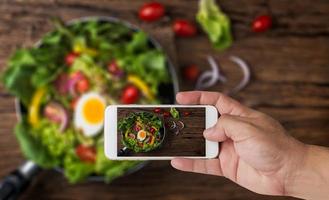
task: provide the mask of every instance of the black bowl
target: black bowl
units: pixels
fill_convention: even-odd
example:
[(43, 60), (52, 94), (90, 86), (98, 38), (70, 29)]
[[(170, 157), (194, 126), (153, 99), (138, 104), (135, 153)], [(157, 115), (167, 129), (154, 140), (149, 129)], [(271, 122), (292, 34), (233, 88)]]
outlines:
[[(172, 83), (160, 85), (158, 89), (159, 91), (159, 98), (163, 104), (175, 104), (175, 95), (178, 91), (178, 81), (174, 66), (168, 57), (166, 57), (166, 66), (169, 73), (172, 79), (171, 82)], [(139, 28), (127, 22), (113, 17), (99, 16), (94, 17), (85, 17), (72, 20), (66, 23), (67, 26), (80, 22), (87, 22), (91, 20), (96, 20), (102, 23), (119, 23), (124, 25), (135, 31), (141, 30)], [(20, 120), (22, 116), (27, 114), (27, 108), (21, 103), (18, 98), (16, 101), (16, 112), (18, 120)], [(148, 162), (141, 162), (141, 163), (132, 168), (127, 171), (124, 175), (127, 175), (137, 171), (144, 167)], [(157, 49), (162, 49), (159, 43), (151, 37), (149, 35), (149, 45)], [(88, 176), (87, 181), (104, 181), (104, 177), (99, 175), (93, 175), (89, 177)], [(55, 170), (63, 173), (62, 168), (56, 166)], [(41, 45), (41, 40), (34, 45), (38, 47)]]

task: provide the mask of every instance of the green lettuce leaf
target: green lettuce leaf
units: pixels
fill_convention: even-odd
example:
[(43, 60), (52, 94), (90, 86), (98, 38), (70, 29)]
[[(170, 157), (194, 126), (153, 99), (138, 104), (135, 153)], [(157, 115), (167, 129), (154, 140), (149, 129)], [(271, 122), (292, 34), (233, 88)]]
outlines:
[(89, 163), (83, 162), (77, 157), (74, 151), (74, 149), (70, 149), (65, 156), (64, 161), (64, 174), (70, 183), (76, 183), (81, 181), (85, 179), (93, 173), (95, 169), (95, 165), (93, 163)]
[(34, 66), (36, 62), (33, 56), (29, 50), (21, 49), (16, 51), (16, 52), (10, 59), (8, 63), (8, 68), (4, 72), (3, 77), (2, 75), (2, 80), (5, 86), (9, 91), (20, 99), (27, 104), (35, 88), (31, 83), (30, 77), (34, 74)]
[(2, 79), (3, 83), (10, 93), (16, 96), (27, 106), (32, 96), (34, 89), (45, 86), (50, 82), (54, 80), (62, 69), (63, 63), (62, 64), (64, 55), (63, 56), (64, 47), (55, 46), (57, 47), (45, 47), (26, 49), (21, 49), (16, 51), (12, 57), (8, 60), (8, 66), (4, 72)]
[(171, 107), (173, 108), (170, 108), (170, 112), (172, 117), (176, 119), (180, 118), (179, 117), (179, 111), (175, 108)]
[(35, 129), (33, 129), (33, 136), (34, 136), (39, 139), (39, 140), (42, 144), (48, 151), (50, 155), (54, 157), (61, 158), (68, 150), (73, 149), (74, 149), (74, 144), (76, 140), (76, 138), (74, 130), (70, 128), (66, 129), (64, 132), (60, 132), (59, 129), (59, 125), (54, 123), (49, 122), (49, 121), (45, 119), (41, 121)]
[(61, 161), (61, 159), (59, 159), (51, 155), (45, 147), (38, 139), (34, 138), (30, 132), (30, 129), (28, 124), (22, 120), (16, 125), (15, 130), (15, 134), (21, 148), (21, 150), (25, 157), (33, 161), (39, 165), (46, 168), (50, 168), (58, 165)]
[(215, 48), (221, 50), (228, 48), (232, 43), (231, 27), (229, 18), (224, 14), (216, 4), (214, 0), (200, 0), (199, 3), (199, 10), (196, 16), (196, 18), (197, 22), (201, 25), (202, 29), (207, 33), (210, 40)]

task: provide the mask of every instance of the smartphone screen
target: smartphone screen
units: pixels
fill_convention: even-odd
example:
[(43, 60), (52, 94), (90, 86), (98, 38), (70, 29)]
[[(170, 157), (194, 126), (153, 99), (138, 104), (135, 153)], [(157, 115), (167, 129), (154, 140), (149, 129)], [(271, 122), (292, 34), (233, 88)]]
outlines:
[[(134, 157), (153, 157), (170, 156), (175, 157), (179, 156), (190, 157), (202, 157), (206, 156), (206, 142), (203, 136), (206, 124), (206, 111), (205, 107), (174, 107), (117, 107), (117, 157), (127, 156)], [(127, 152), (123, 155), (121, 152)]]

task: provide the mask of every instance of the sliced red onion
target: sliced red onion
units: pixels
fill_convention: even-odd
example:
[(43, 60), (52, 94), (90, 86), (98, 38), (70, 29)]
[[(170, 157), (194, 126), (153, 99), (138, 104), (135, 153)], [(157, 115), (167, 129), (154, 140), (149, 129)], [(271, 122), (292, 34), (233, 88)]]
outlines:
[(230, 59), (231, 61), (236, 63), (239, 66), (243, 73), (243, 77), (241, 81), (230, 91), (230, 94), (232, 94), (236, 93), (240, 91), (249, 83), (250, 79), (250, 71), (249, 67), (245, 61), (240, 58), (236, 56), (231, 56)]
[(131, 133), (127, 136), (133, 139), (135, 139), (137, 137), (133, 134)]
[(167, 124), (169, 125), (169, 129), (173, 130), (174, 129), (175, 129), (177, 125), (176, 125), (175, 121), (171, 121), (167, 122), (171, 124)]
[(203, 89), (208, 88), (216, 84), (218, 81), (222, 82), (226, 82), (226, 78), (221, 72), (216, 62), (212, 56), (208, 56), (207, 59), (211, 67), (211, 70), (206, 71), (201, 74), (197, 81), (196, 88), (196, 90), (199, 90)]
[(44, 115), (48, 120), (53, 122), (59, 124), (60, 126), (59, 130), (62, 132), (65, 130), (68, 124), (69, 116), (68, 111), (59, 103), (55, 102), (51, 102), (47, 104), (44, 109)]
[(70, 93), (73, 97), (77, 96), (76, 90), (75, 87), (76, 83), (81, 80), (85, 78), (83, 74), (81, 73), (83, 72), (76, 72), (72, 75), (71, 75), (70, 79), (68, 81), (68, 88)]
[(56, 79), (54, 83), (55, 88), (56, 88), (60, 95), (61, 93), (62, 95), (67, 94), (68, 91), (69, 93), (68, 81), (69, 83), (69, 77), (68, 75), (63, 73), (64, 74), (60, 74)]
[(182, 130), (185, 126), (185, 124), (181, 121), (177, 121), (177, 126), (179, 130)]
[(111, 60), (113, 61), (109, 63), (108, 66), (108, 71), (112, 74), (117, 77), (122, 77), (124, 75), (124, 71), (121, 69), (119, 67), (116, 60)]
[(149, 136), (143, 141), (146, 143), (150, 141), (151, 137)]
[[(196, 88), (196, 90), (205, 89), (213, 86), (219, 81), (223, 83), (227, 81), (226, 77), (220, 72), (219, 67), (212, 56), (208, 56), (208, 61), (212, 69), (204, 72), (201, 74), (197, 81)], [(248, 66), (245, 61), (240, 58), (236, 56), (231, 56), (230, 59), (233, 62), (237, 64), (242, 71), (243, 73), (243, 78), (239, 83), (239, 84), (232, 89), (229, 93), (232, 94), (239, 92), (241, 90), (249, 83), (250, 79), (250, 70)]]

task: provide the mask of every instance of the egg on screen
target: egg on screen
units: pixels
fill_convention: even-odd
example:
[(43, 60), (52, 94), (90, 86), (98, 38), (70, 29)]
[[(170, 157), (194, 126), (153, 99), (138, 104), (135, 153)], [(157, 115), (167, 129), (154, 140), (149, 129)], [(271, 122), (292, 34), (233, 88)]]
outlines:
[(106, 102), (104, 98), (100, 95), (98, 93), (90, 92), (92, 93), (87, 93), (81, 96), (78, 101), (76, 105), (76, 109), (74, 115), (74, 124), (76, 128), (82, 130), (83, 134), (86, 136), (91, 137), (89, 136), (94, 136), (102, 130), (103, 126), (104, 114), (104, 110), (106, 106)]
[(147, 131), (141, 130), (137, 133), (137, 138), (138, 140), (143, 141), (146, 137), (147, 133), (145, 132)]

